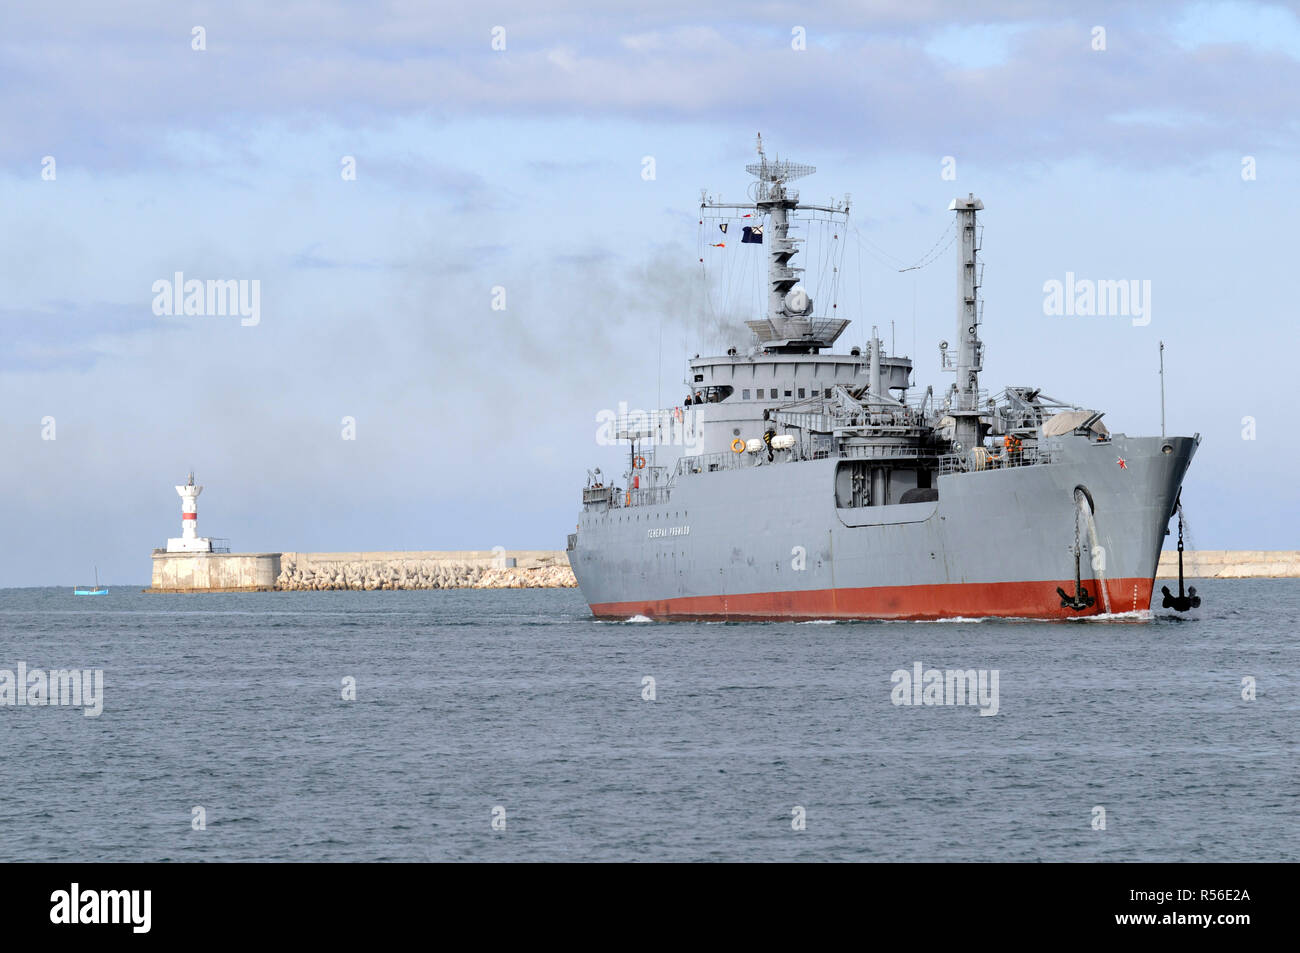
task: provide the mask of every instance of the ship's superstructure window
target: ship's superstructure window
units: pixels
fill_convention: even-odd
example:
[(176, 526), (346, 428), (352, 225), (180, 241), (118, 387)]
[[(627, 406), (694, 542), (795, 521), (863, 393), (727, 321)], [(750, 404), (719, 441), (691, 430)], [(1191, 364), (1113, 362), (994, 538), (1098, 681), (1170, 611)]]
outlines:
[(825, 388), (823, 397), (830, 398), (832, 394), (832, 388)]
[(792, 396), (792, 391), (788, 389), (784, 391), (784, 396), (788, 398)]
[(734, 392), (734, 388), (729, 385), (716, 385), (702, 388), (694, 392), (694, 403), (696, 404), (720, 402), (727, 399)]
[(750, 389), (742, 389), (742, 399), (746, 400), (750, 400)]
[(804, 388), (798, 388), (798, 397), (802, 399), (806, 396)]

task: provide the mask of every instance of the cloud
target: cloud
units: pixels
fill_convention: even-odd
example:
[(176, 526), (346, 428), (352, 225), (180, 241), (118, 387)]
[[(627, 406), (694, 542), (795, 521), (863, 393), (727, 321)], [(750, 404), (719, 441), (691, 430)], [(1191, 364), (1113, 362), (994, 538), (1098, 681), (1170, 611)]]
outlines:
[[(12, 10), (2, 60), (8, 94), (0, 105), (0, 125), (21, 132), (0, 142), (0, 162), (27, 169), (44, 153), (68, 163), (120, 169), (176, 160), (159, 147), (159, 129), (227, 129), (233, 138), (251, 122), (269, 119), (368, 127), (399, 117), (574, 116), (713, 122), (763, 115), (789, 115), (808, 141), (846, 143), (873, 152), (903, 148), (999, 158), (1108, 155), (1146, 163), (1290, 141), (1300, 109), (1300, 63), (1289, 37), (1300, 35), (1288, 11), (1251, 4), (1194, 4), (1146, 9), (1103, 2), (1084, 14), (1064, 14), (1052, 3), (1002, 2), (965, 14), (943, 3), (832, 4), (812, 16), (797, 4), (723, 4), (711, 25), (697, 25), (694, 6), (674, 2), (636, 13), (594, 12), (583, 3), (549, 4), (546, 16), (524, 3), (498, 6), (491, 16), (506, 29), (507, 48), (494, 52), (487, 19), (450, 18), (437, 9), (391, 3), (376, 16), (369, 7), (330, 6), (311, 14), (239, 2), (197, 17), (158, 2), (106, 15), (94, 4)], [(1199, 121), (1181, 128), (1132, 121), (1132, 116), (1168, 114), (1194, 108)], [(205, 52), (190, 49), (191, 20), (203, 19), (209, 43)], [(396, 164), (380, 172), (407, 186), (424, 177)], [(807, 29), (807, 50), (790, 49), (792, 23)], [(1090, 48), (1095, 23), (1107, 27), (1107, 50)], [(487, 195), (471, 181), (464, 190), (471, 205)], [(1252, 27), (1214, 32), (1243, 18)]]
[(292, 263), (295, 268), (310, 269), (341, 270), (353, 270), (368, 271), (391, 266), (376, 260), (366, 261), (346, 261), (326, 257), (321, 254), (322, 243), (316, 242), (294, 254), (292, 258)]
[(51, 301), (42, 308), (0, 309), (0, 330), (6, 345), (0, 349), (0, 370), (24, 372), (62, 370), (85, 372), (120, 349), (129, 339), (154, 333), (158, 326), (157, 320), (147, 310), (135, 305), (102, 301), (81, 302)]

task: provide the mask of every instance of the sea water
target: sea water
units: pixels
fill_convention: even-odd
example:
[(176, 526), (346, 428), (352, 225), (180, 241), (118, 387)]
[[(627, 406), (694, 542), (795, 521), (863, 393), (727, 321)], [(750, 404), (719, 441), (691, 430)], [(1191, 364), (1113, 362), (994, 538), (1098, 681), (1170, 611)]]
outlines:
[[(1227, 861), (1300, 860), (1300, 705), (1300, 580), (1202, 581), (1197, 618), (1066, 622), (965, 620), (942, 623), (728, 624), (593, 621), (576, 590), (351, 592), (152, 595), (116, 585), (107, 597), (79, 600), (66, 589), (0, 589), (0, 669), (102, 671), (102, 711), (50, 704), (0, 704), (0, 860), (176, 861), (549, 860)], [(900, 704), (896, 676), (921, 669), (997, 672), (997, 712), (986, 717), (975, 704)]]

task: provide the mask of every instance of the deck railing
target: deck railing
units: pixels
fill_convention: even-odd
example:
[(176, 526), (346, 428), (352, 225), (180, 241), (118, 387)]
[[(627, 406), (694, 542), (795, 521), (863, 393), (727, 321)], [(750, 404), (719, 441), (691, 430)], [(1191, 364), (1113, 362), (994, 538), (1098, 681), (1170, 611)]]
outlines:
[(974, 461), (966, 454), (944, 454), (939, 457), (939, 475), (972, 472), (981, 472), (1027, 466), (1046, 465), (1058, 462), (1055, 454), (1048, 448), (1025, 447), (1018, 451), (1012, 452), (1004, 451), (997, 455), (987, 454), (981, 459)]
[(841, 459), (901, 459), (934, 458), (934, 452), (926, 447), (889, 445), (877, 445), (864, 444), (844, 446), (838, 455)]
[(739, 453), (725, 451), (680, 457), (674, 472), (674, 478), (683, 475), (741, 468), (743, 466), (752, 466), (753, 463), (745, 452)]
[[(965, 454), (944, 454), (936, 456), (927, 448), (907, 446), (851, 445), (836, 451), (816, 450), (808, 457), (782, 455), (788, 462), (803, 459), (927, 460), (937, 460), (939, 475), (946, 475), (1058, 463), (1058, 457), (1051, 448), (1027, 447), (1013, 453), (990, 454), (986, 451), (976, 460)], [(604, 503), (613, 508), (666, 504), (670, 499), (677, 480), (703, 473), (739, 469), (768, 464), (765, 459), (755, 461), (753, 453), (724, 451), (680, 457), (669, 482), (653, 487), (630, 489), (611, 487), (584, 490), (584, 503)]]

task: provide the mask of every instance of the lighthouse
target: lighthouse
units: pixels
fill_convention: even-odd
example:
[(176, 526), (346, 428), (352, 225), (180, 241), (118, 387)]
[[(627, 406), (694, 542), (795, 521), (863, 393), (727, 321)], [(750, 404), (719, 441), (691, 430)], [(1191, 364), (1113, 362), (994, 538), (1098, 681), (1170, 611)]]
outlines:
[(182, 536), (178, 538), (168, 538), (166, 552), (212, 552), (211, 538), (197, 537), (197, 499), (204, 487), (195, 485), (192, 471), (185, 485), (174, 486), (182, 501)]
[(235, 592), (271, 591), (277, 588), (281, 559), (281, 553), (231, 553), (228, 539), (200, 537), (197, 530), (197, 500), (204, 488), (196, 484), (192, 471), (185, 484), (174, 487), (182, 503), (182, 536), (167, 539), (166, 548), (152, 550), (152, 586), (146, 592), (163, 593)]

